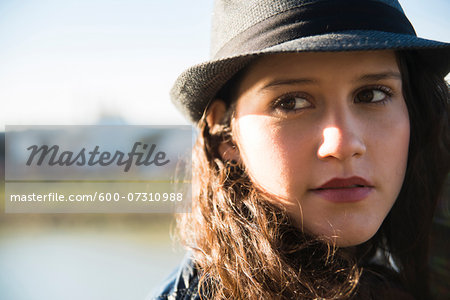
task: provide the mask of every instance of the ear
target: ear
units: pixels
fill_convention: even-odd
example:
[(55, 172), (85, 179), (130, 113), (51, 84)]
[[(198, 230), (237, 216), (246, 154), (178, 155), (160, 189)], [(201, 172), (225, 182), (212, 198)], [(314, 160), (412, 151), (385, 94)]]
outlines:
[(216, 99), (209, 106), (206, 115), (206, 121), (210, 130), (210, 133), (215, 133), (220, 127), (220, 125), (226, 112), (226, 106), (224, 102), (224, 101)]
[[(220, 130), (223, 119), (227, 109), (225, 104), (223, 100), (215, 99), (210, 105), (207, 111), (206, 116), (206, 121), (210, 130), (210, 134), (215, 134)], [(239, 153), (235, 144), (231, 141), (227, 142), (223, 142), (219, 145), (218, 149), (219, 153), (224, 161), (228, 161), (235, 160), (239, 162), (240, 158)]]

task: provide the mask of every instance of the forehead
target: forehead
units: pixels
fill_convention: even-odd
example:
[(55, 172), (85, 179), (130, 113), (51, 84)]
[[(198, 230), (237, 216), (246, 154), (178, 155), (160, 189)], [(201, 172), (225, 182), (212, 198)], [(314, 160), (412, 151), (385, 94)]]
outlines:
[(240, 77), (239, 91), (262, 81), (270, 80), (274, 78), (306, 78), (318, 80), (336, 80), (337, 78), (343, 80), (351, 80), (364, 74), (382, 72), (399, 72), (395, 51), (389, 50), (382, 50), (380, 51), (360, 51), (338, 52), (317, 52), (272, 54), (259, 57), (243, 70)]

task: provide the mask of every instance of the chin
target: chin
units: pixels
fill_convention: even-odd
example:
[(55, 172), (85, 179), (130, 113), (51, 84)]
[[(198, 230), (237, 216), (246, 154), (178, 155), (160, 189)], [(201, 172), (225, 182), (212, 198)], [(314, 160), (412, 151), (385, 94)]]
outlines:
[(348, 229), (342, 230), (335, 230), (331, 232), (327, 231), (317, 232), (315, 234), (330, 241), (339, 247), (351, 247), (359, 245), (364, 243), (371, 239), (375, 235), (379, 228), (380, 227), (374, 228), (358, 228), (364, 230), (357, 230), (349, 231)]
[(335, 239), (336, 246), (344, 248), (346, 247), (350, 247), (357, 246), (364, 243), (368, 241), (372, 236), (366, 239), (344, 239), (339, 237)]
[(335, 237), (334, 240), (336, 246), (341, 247), (350, 247), (359, 245), (364, 243), (371, 239), (375, 234), (377, 230), (373, 231), (368, 231), (355, 233), (341, 234)]

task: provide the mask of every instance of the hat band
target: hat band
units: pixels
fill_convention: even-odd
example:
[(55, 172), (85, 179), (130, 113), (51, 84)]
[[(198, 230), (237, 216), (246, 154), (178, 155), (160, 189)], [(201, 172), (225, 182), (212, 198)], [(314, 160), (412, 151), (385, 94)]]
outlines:
[(416, 36), (413, 26), (402, 12), (391, 6), (378, 1), (347, 0), (343, 1), (329, 0), (311, 3), (277, 14), (262, 21), (242, 32), (229, 41), (216, 53), (215, 58), (230, 56), (234, 56), (238, 53), (242, 53), (260, 50), (299, 38), (335, 32), (353, 30), (370, 30), (381, 31), (404, 34)]

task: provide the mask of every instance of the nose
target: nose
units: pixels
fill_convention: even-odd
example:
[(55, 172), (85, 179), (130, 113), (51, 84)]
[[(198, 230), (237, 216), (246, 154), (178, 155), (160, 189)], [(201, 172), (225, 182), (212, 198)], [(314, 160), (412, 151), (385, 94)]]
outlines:
[(359, 132), (360, 128), (355, 124), (352, 125), (348, 124), (342, 126), (327, 126), (323, 131), (323, 139), (317, 153), (319, 159), (335, 158), (342, 161), (352, 157), (358, 157), (362, 155), (366, 152), (366, 146)]

